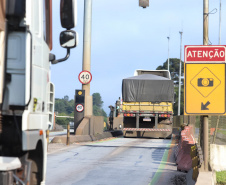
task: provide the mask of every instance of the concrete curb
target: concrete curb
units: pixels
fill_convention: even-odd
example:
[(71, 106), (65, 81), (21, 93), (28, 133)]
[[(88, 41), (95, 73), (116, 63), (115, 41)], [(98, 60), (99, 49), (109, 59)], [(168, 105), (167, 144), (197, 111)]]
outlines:
[[(111, 137), (113, 137), (113, 133), (111, 132), (105, 132), (101, 134), (91, 135), (70, 135), (70, 144), (75, 143), (84, 142), (95, 141)], [(63, 136), (57, 136), (52, 139), (51, 143), (66, 143), (67, 139), (67, 136), (65, 135), (61, 135)]]
[(222, 171), (226, 170), (226, 157), (225, 159), (226, 153), (226, 145), (220, 145), (214, 144), (210, 144), (210, 164), (211, 168), (215, 171)]
[(215, 177), (215, 172), (199, 172), (198, 178), (196, 184), (197, 185), (213, 185), (215, 184), (215, 180), (216, 176)]

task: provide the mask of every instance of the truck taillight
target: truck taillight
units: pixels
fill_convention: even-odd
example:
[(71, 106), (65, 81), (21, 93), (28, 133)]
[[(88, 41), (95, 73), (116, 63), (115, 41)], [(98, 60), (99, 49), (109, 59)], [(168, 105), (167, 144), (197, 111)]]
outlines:
[(168, 116), (168, 118), (172, 115), (168, 114), (160, 114), (159, 117), (163, 117), (167, 118)]
[(124, 114), (124, 117), (135, 117), (135, 114), (134, 114), (126, 113), (128, 114)]

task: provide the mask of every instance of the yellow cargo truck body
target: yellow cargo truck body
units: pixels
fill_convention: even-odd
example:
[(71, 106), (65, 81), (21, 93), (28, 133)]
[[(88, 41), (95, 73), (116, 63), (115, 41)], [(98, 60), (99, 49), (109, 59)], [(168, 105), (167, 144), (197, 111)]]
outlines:
[(160, 103), (152, 102), (123, 102), (122, 105), (122, 111), (124, 119), (123, 120), (123, 133), (124, 137), (140, 137), (161, 138), (171, 138), (172, 130), (173, 107), (173, 103), (171, 102), (158, 102)]
[(126, 112), (135, 112), (133, 111), (140, 112), (153, 112), (151, 113), (159, 112), (157, 113), (163, 112), (161, 113), (169, 112), (173, 112), (173, 104), (170, 102), (162, 102), (158, 103), (146, 102), (123, 102), (122, 106), (123, 104), (122, 110)]

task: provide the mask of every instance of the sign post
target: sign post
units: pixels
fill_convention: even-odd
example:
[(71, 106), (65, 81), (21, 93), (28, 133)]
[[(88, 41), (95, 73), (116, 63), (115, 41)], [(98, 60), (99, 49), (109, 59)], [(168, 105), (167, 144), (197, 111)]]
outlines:
[(74, 134), (76, 134), (76, 130), (83, 119), (84, 117), (84, 113), (85, 97), (85, 90), (76, 90), (75, 93), (75, 102), (74, 117)]

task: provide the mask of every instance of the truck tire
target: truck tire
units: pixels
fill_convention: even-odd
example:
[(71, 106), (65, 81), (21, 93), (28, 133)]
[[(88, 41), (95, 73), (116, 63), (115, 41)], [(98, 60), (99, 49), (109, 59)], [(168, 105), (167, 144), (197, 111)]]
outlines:
[(172, 138), (172, 134), (171, 134), (167, 137), (165, 138), (167, 139), (171, 139)]
[(126, 135), (126, 131), (123, 131), (123, 137), (126, 138), (127, 138)]
[(28, 185), (40, 185), (41, 183), (41, 175), (39, 169), (38, 171), (38, 166), (36, 162), (35, 161), (30, 159), (31, 163), (31, 167), (30, 178), (30, 184)]
[(28, 158), (31, 162), (30, 180), (30, 184), (28, 185), (40, 185), (42, 181), (43, 165), (43, 153), (42, 146), (41, 142), (38, 142), (36, 149), (29, 152), (29, 156)]

